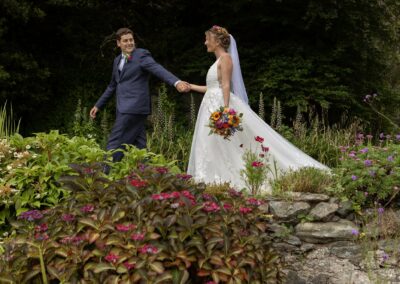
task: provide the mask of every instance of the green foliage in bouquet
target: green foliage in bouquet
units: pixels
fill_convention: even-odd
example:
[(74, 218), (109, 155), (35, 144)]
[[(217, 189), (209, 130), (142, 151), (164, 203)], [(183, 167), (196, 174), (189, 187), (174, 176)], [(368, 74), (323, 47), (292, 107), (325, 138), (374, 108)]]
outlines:
[(11, 283), (33, 282), (92, 283), (203, 283), (209, 281), (220, 283), (282, 283), (281, 260), (271, 249), (270, 240), (266, 233), (269, 219), (257, 207), (263, 203), (255, 198), (246, 198), (232, 189), (220, 200), (203, 193), (204, 187), (190, 183), (190, 176), (183, 174), (173, 174), (167, 167), (154, 167), (141, 164), (126, 178), (115, 182), (105, 178), (99, 172), (102, 167), (94, 165), (72, 165), (77, 174), (62, 177), (60, 181), (72, 192), (70, 197), (54, 208), (43, 211), (34, 210), (25, 212), (12, 224), (15, 232), (3, 242), (4, 251), (0, 258), (0, 281)]

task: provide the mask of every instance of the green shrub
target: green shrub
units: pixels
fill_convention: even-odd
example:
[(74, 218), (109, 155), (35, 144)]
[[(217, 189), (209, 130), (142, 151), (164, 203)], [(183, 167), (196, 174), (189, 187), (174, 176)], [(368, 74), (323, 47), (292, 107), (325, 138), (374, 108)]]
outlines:
[(73, 166), (78, 174), (63, 177), (61, 181), (72, 191), (71, 197), (50, 210), (25, 212), (12, 224), (15, 231), (4, 243), (4, 252), (0, 258), (0, 279), (12, 283), (48, 281), (66, 283), (203, 283), (207, 281), (238, 283), (282, 283), (280, 258), (271, 250), (269, 239), (266, 234), (267, 221), (258, 207), (261, 202), (253, 198), (245, 199), (239, 192), (231, 191), (222, 199), (218, 200), (209, 195), (202, 195), (203, 188), (192, 185), (186, 175), (171, 173), (168, 168), (141, 165), (127, 178), (114, 182), (103, 177), (95, 166)]
[(283, 174), (277, 179), (273, 182), (273, 194), (280, 194), (289, 191), (301, 192), (320, 193), (327, 193), (327, 189), (331, 188), (334, 184), (334, 178), (330, 174), (318, 169), (309, 167), (305, 167), (299, 169), (295, 171), (289, 171)]
[(395, 137), (381, 135), (380, 145), (374, 146), (371, 142), (372, 136), (368, 135), (368, 142), (365, 136), (359, 133), (359, 139), (357, 144), (353, 146), (341, 146), (342, 156), (341, 163), (335, 171), (340, 181), (338, 185), (338, 193), (355, 202), (356, 206), (363, 206), (372, 207), (379, 203), (385, 207), (400, 201), (400, 197), (399, 193), (400, 189), (400, 134)]
[[(82, 163), (103, 162), (104, 159), (106, 152), (100, 149), (94, 139), (88, 139), (77, 136), (69, 138), (65, 135), (60, 135), (56, 130), (49, 133), (39, 133), (32, 137), (24, 138), (18, 134), (0, 141), (0, 232), (6, 223), (26, 210), (47, 208), (57, 204), (70, 193), (61, 188), (58, 180), (60, 176), (74, 173), (68, 164), (75, 163)], [(109, 178), (116, 180), (128, 175), (132, 167), (136, 168), (139, 163), (145, 161), (153, 165), (163, 166), (168, 165), (176, 172), (180, 172), (173, 162), (167, 162), (163, 156), (150, 153), (145, 150), (141, 150), (129, 145), (124, 152), (125, 157), (120, 163), (112, 163), (108, 160), (104, 163), (110, 163), (112, 170)]]

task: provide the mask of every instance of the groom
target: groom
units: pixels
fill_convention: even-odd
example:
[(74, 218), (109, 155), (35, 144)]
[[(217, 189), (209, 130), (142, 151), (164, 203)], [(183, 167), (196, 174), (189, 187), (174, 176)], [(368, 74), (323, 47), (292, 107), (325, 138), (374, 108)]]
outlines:
[[(148, 84), (150, 74), (154, 75), (170, 85), (174, 85), (179, 92), (186, 92), (190, 91), (190, 85), (186, 82), (180, 80), (155, 61), (148, 50), (135, 47), (132, 29), (122, 28), (116, 32), (117, 45), (121, 50), (121, 54), (114, 58), (111, 82), (90, 112), (90, 116), (94, 119), (97, 113), (116, 92), (116, 119), (108, 140), (106, 148), (107, 150), (123, 148), (123, 144), (132, 144), (141, 149), (146, 147), (145, 120), (151, 109), (151, 103)], [(124, 155), (120, 152), (116, 152), (113, 156), (113, 161), (120, 161)]]

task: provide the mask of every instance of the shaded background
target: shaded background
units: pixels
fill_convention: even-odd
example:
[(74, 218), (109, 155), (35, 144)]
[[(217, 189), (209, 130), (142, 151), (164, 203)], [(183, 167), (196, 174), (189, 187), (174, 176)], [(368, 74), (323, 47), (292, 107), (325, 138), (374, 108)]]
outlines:
[[(204, 31), (215, 24), (226, 27), (235, 37), (238, 45), (244, 78), (252, 107), (257, 111), (259, 94), (263, 92), (266, 109), (270, 109), (274, 96), (281, 101), (287, 121), (294, 116), (298, 105), (305, 111), (312, 109), (321, 114), (331, 123), (336, 123), (345, 112), (351, 117), (358, 116), (372, 128), (390, 128), (375, 115), (363, 101), (364, 95), (376, 92), (380, 95), (375, 99), (379, 110), (399, 122), (400, 91), (399, 47), (400, 5), (396, 0), (379, 1), (363, 0), (308, 0), (247, 0), (215, 1), (157, 0), (153, 1), (47, 0), (30, 1), (18, 0), (0, 0), (0, 103), (11, 103), (16, 117), (21, 119), (21, 131), (25, 136), (35, 132), (56, 129), (66, 131), (71, 124), (78, 99), (82, 100), (82, 105), (90, 108), (105, 89), (110, 79), (112, 61), (118, 53), (113, 35), (118, 28), (125, 26), (134, 29), (137, 45), (150, 50), (157, 61), (184, 80), (199, 84), (205, 84), (205, 75), (209, 66), (215, 59), (212, 54), (207, 54), (204, 44)], [(176, 103), (178, 120), (185, 124), (184, 114), (188, 112), (189, 96), (177, 93), (173, 88), (167, 88), (172, 100)], [(161, 82), (155, 78), (151, 78), (152, 94), (156, 95)], [(201, 95), (196, 95), (197, 102), (201, 101)], [(113, 109), (111, 102), (107, 108)]]

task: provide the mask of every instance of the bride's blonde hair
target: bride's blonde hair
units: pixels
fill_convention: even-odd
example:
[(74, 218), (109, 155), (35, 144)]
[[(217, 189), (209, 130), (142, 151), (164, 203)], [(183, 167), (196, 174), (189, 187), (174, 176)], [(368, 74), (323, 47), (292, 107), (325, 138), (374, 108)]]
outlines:
[(230, 44), (230, 37), (228, 32), (225, 28), (215, 25), (205, 32), (207, 34), (213, 34), (218, 42), (222, 45), (220, 46), (222, 47), (226, 50), (229, 48)]

